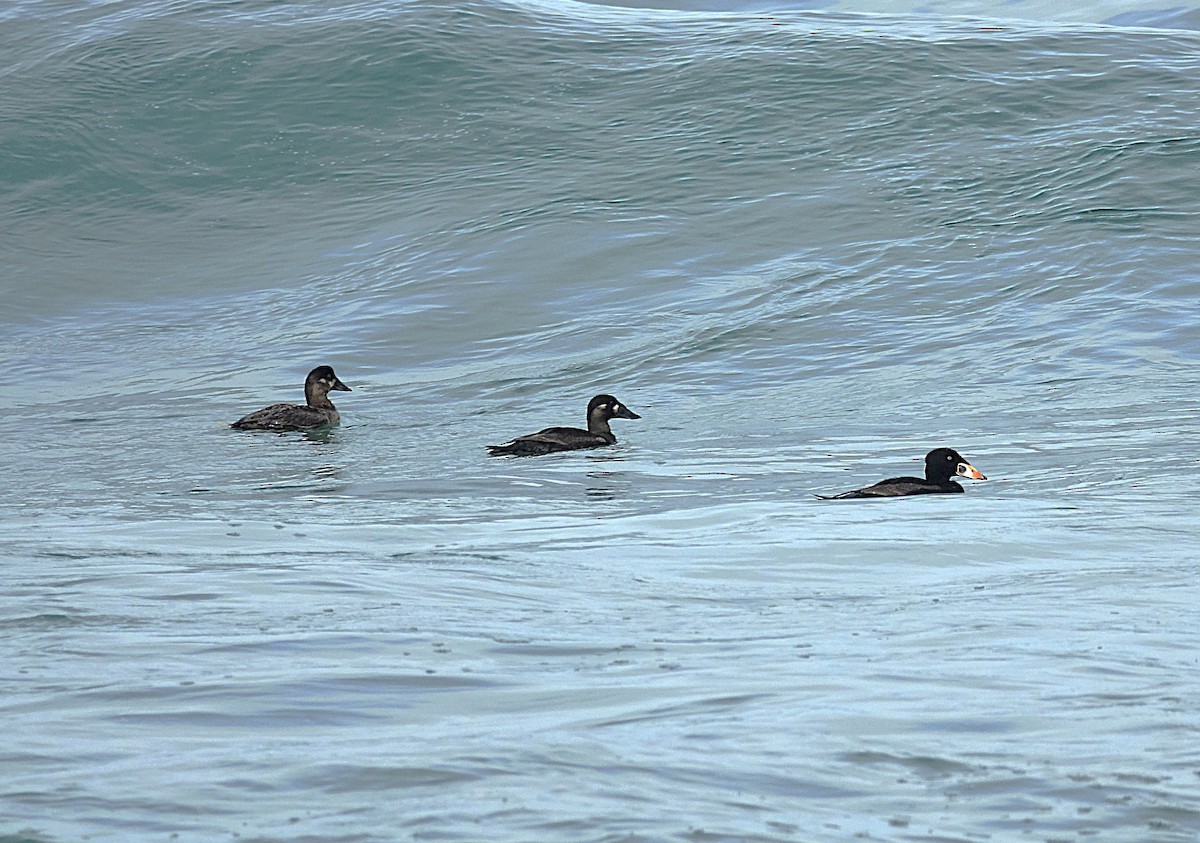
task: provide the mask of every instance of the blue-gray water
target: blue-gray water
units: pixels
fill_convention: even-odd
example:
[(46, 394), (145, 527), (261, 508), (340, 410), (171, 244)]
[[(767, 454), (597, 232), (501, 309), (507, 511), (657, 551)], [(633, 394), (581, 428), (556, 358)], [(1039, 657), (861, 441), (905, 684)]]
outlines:
[[(0, 10), (0, 390), (6, 430), (0, 503), (0, 840), (513, 841), (1188, 841), (1200, 839), (1199, 370), (1200, 362), (1200, 20), (1195, 9), (1131, 3), (1004, 4), (1001, 19), (970, 2), (899, 8), (728, 3), (404, 2), (334, 3), (43, 0)], [(579, 424), (590, 395), (613, 391), (644, 418), (615, 423), (616, 448), (526, 460), (489, 460), (482, 446), (553, 424)], [(226, 423), (269, 402), (298, 399), (306, 371), (329, 362), (355, 391), (336, 394), (344, 424), (322, 435), (238, 433)], [(955, 446), (991, 478), (960, 495), (859, 503), (814, 498), (905, 472), (938, 444)]]

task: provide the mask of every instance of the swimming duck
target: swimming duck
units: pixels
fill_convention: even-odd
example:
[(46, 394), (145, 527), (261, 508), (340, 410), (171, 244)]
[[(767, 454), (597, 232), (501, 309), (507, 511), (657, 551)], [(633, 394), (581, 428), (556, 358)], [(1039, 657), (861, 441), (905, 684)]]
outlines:
[(610, 428), (609, 421), (614, 418), (639, 419), (639, 416), (611, 395), (601, 393), (590, 400), (587, 410), (587, 430), (569, 427), (550, 427), (538, 432), (516, 438), (503, 444), (487, 446), (491, 456), (509, 455), (522, 456), (540, 455), (560, 451), (594, 448), (616, 444), (617, 440)]
[(950, 478), (957, 476), (980, 480), (988, 479), (952, 448), (938, 448), (929, 452), (925, 459), (925, 479), (908, 476), (891, 478), (867, 487), (830, 496), (816, 496), (824, 500), (839, 499), (874, 498), (939, 493), (963, 493), (963, 487)]
[(352, 391), (336, 375), (331, 366), (323, 365), (315, 368), (308, 374), (305, 383), (306, 406), (284, 403), (275, 404), (251, 413), (231, 424), (234, 429), (254, 429), (278, 431), (305, 430), (339, 423), (340, 415), (328, 396), (329, 391)]

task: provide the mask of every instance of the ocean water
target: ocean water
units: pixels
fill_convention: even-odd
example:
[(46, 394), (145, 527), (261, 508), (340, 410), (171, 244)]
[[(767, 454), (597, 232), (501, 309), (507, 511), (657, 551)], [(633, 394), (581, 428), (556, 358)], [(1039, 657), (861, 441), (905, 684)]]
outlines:
[[(1200, 838), (1200, 539), (1200, 398), (1200, 13), (1132, 2), (976, 4), (478, 1), (336, 3), (40, 0), (0, 9), (0, 391), (7, 431), (0, 505), (0, 841), (846, 841), (1194, 841)], [(615, 448), (525, 460), (488, 458), (483, 446), (552, 424), (580, 424), (589, 397), (611, 391), (643, 417), (614, 423)], [(335, 394), (343, 424), (312, 435), (233, 432), (227, 423), (267, 403), (298, 399), (305, 372), (327, 362), (354, 391)], [(916, 470), (925, 451), (955, 446), (989, 477), (958, 495), (856, 503), (815, 498)]]

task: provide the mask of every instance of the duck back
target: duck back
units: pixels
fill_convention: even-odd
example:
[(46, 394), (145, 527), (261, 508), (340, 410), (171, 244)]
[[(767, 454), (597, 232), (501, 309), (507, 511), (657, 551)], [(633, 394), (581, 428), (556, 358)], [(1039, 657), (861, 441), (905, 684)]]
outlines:
[(297, 430), (305, 430), (339, 423), (340, 416), (337, 410), (331, 407), (327, 408), (280, 403), (253, 412), (235, 422), (230, 426), (236, 429), (255, 429), (280, 431)]
[(614, 444), (617, 438), (610, 433), (608, 437), (577, 428), (565, 427), (552, 427), (520, 437), (499, 445), (488, 446), (489, 455), (535, 456), (554, 452), (594, 448)]

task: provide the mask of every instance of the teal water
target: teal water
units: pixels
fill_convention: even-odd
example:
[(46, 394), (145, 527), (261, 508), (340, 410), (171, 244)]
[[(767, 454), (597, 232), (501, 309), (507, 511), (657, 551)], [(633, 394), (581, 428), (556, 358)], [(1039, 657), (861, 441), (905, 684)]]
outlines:
[[(966, 4), (881, 11), (861, 5), (476, 3), (213, 3), (14, 3), (0, 13), (0, 360), (7, 424), (0, 591), (0, 840), (888, 840), (1194, 841), (1200, 832), (1196, 602), (1198, 451), (1200, 96), (1194, 10), (1117, 4), (1006, 5), (1003, 19)], [(552, 424), (579, 424), (589, 396), (612, 391), (644, 418), (616, 423), (616, 448), (528, 460), (489, 460), (483, 446)], [(915, 470), (935, 445), (955, 446), (990, 478), (951, 498), (832, 504), (814, 497)], [(305, 372), (328, 362), (355, 391), (335, 394), (344, 423), (320, 435), (232, 432), (226, 423), (269, 402), (298, 399)]]

